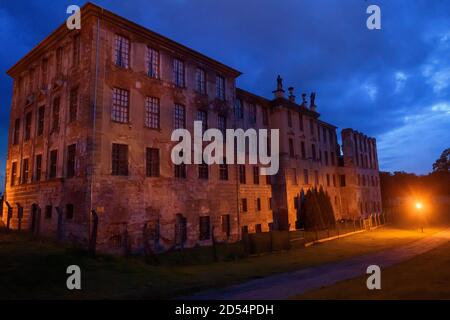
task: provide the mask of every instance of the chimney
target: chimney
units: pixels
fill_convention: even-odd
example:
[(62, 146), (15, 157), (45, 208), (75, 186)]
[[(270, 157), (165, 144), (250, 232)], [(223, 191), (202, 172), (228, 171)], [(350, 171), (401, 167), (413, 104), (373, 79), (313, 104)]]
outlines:
[(285, 91), (283, 89), (283, 85), (282, 81), (283, 81), (280, 75), (278, 75), (277, 80), (277, 89), (274, 91), (273, 91), (275, 98), (283, 98), (285, 97), (284, 93)]
[(315, 104), (316, 93), (314, 92), (312, 92), (310, 96), (310, 108), (312, 111), (316, 111), (317, 106)]
[(289, 94), (289, 99), (290, 101), (295, 103), (295, 98), (296, 98), (294, 94), (293, 95), (294, 89), (294, 87), (290, 87), (288, 88)]
[(307, 106), (307, 102), (306, 97), (307, 96), (306, 93), (302, 93), (302, 105), (306, 107)]

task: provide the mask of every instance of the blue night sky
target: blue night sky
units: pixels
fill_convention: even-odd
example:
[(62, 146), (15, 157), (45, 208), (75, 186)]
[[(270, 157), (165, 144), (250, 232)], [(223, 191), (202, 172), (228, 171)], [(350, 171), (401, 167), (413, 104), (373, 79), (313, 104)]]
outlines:
[[(400, 170), (422, 174), (430, 171), (433, 162), (450, 143), (450, 1), (428, 0), (409, 1), (319, 0), (139, 0), (115, 1), (97, 0), (97, 4), (233, 67), (244, 73), (238, 81), (238, 86), (269, 98), (275, 87), (276, 74), (281, 74), (286, 86), (294, 86), (298, 97), (304, 92), (316, 91), (318, 109), (323, 119), (342, 128), (351, 127), (377, 138), (381, 170), (395, 171)], [(71, 4), (83, 5), (85, 1), (21, 1), (0, 0), (0, 72), (0, 173), (3, 180), (6, 155), (7, 135), (12, 88), (12, 80), (5, 74), (8, 69), (65, 20), (67, 6)], [(380, 5), (382, 15), (382, 29), (371, 31), (366, 28), (366, 8), (371, 4)]]

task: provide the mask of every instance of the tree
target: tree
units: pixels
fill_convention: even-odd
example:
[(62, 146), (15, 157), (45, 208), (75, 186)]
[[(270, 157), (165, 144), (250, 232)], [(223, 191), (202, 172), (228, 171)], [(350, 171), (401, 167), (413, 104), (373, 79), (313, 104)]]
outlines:
[(444, 172), (448, 173), (449, 172), (450, 164), (450, 148), (448, 148), (444, 150), (439, 158), (439, 159), (436, 160), (433, 165), (433, 172)]

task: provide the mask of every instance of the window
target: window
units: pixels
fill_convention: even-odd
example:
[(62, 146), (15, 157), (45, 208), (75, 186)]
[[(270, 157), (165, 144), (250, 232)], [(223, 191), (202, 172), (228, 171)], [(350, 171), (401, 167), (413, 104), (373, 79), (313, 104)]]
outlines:
[(255, 227), (255, 232), (257, 233), (261, 233), (262, 232), (262, 228), (261, 224), (256, 224)]
[(328, 152), (326, 151), (324, 151), (325, 163), (325, 164), (327, 167), (329, 163), (328, 158)]
[(20, 119), (16, 119), (15, 122), (14, 127), (13, 144), (16, 145), (19, 143), (20, 129), (20, 124), (21, 120)]
[(292, 183), (296, 185), (298, 184), (297, 176), (297, 172), (296, 168), (292, 168)]
[(320, 134), (321, 130), (320, 132), (320, 127), (321, 126), (317, 125), (317, 135), (319, 143), (321, 140)]
[(326, 175), (327, 186), (330, 187), (330, 176), (331, 175), (327, 174)]
[(174, 78), (174, 82), (177, 87), (185, 87), (185, 66), (183, 61), (176, 59), (174, 59), (173, 64), (173, 70)]
[(360, 186), (361, 184), (361, 176), (359, 173), (357, 176), (357, 185)]
[(336, 187), (336, 177), (333, 173), (333, 178), (332, 176), (333, 182), (333, 187)]
[(324, 126), (323, 129), (323, 138), (325, 144), (327, 141), (327, 130)]
[(308, 170), (306, 169), (305, 168), (303, 172), (304, 174), (303, 173), (304, 179), (304, 184), (309, 184), (309, 179)]
[(75, 35), (73, 39), (73, 66), (78, 66), (78, 65), (80, 61), (80, 35), (78, 34), (79, 35)]
[(299, 114), (299, 127), (300, 131), (303, 131), (304, 129), (303, 122), (303, 118), (302, 114)]
[(32, 67), (29, 72), (29, 83), (28, 90), (30, 93), (34, 91), (34, 83), (35, 71)]
[[(178, 165), (174, 165), (174, 176), (177, 178), (186, 178), (186, 167), (185, 163), (182, 163)], [(180, 155), (182, 157), (183, 157), (183, 153), (181, 150)]]
[(243, 103), (241, 99), (236, 99), (235, 104), (235, 115), (237, 119), (243, 119), (244, 115), (243, 107)]
[(146, 97), (145, 102), (145, 126), (148, 128), (155, 129), (159, 129), (160, 127), (160, 101), (158, 98), (150, 97)]
[(314, 171), (315, 175), (315, 185), (318, 186), (319, 184), (319, 174), (317, 170)]
[(50, 156), (49, 173), (49, 178), (52, 179), (56, 178), (57, 174), (57, 154), (58, 156), (57, 150), (54, 150), (50, 152)]
[(57, 97), (53, 99), (52, 118), (52, 132), (55, 132), (59, 130), (59, 126), (60, 108), (60, 99), (61, 98)]
[(67, 204), (66, 207), (66, 219), (71, 220), (74, 218), (74, 205), (72, 204)]
[(69, 101), (69, 122), (71, 122), (76, 121), (77, 117), (78, 103), (78, 88), (72, 88), (70, 92)]
[(56, 51), (56, 71), (57, 75), (58, 75), (62, 73), (62, 63), (63, 53), (63, 49), (62, 47), (58, 47)]
[(239, 165), (239, 180), (241, 184), (246, 184), (246, 172), (245, 165)]
[(330, 152), (331, 163), (334, 167), (335, 163), (335, 159), (334, 152)]
[(16, 184), (17, 174), (17, 162), (13, 162), (12, 164), (11, 171), (11, 176), (10, 185), (13, 186)]
[(151, 47), (147, 46), (146, 55), (146, 61), (147, 75), (152, 78), (159, 78), (159, 52)]
[(130, 48), (130, 44), (128, 39), (122, 36), (116, 34), (115, 39), (115, 62), (116, 66), (123, 68), (128, 68), (129, 66), (129, 61), (130, 53), (129, 55)]
[(31, 136), (32, 118), (32, 112), (28, 112), (26, 115), (25, 124), (25, 141), (26, 141), (30, 140)]
[(256, 122), (256, 105), (252, 104), (250, 104), (249, 107), (249, 116), (251, 123), (255, 124)]
[(256, 200), (256, 209), (257, 211), (261, 211), (261, 200), (262, 199), (258, 198)]
[(175, 227), (175, 244), (179, 246), (182, 246), (185, 242), (187, 238), (187, 221), (185, 217), (181, 214), (177, 214), (176, 216)]
[(147, 148), (146, 151), (146, 176), (149, 177), (159, 177), (160, 175), (160, 164), (159, 153), (159, 149), (153, 148)]
[(304, 141), (301, 141), (301, 155), (302, 159), (306, 159), (306, 154), (305, 145)]
[(111, 119), (116, 122), (123, 123), (128, 123), (129, 119), (129, 92), (130, 91), (118, 88), (113, 88), (113, 95)]
[(38, 115), (37, 132), (38, 137), (43, 135), (44, 127), (45, 108), (45, 106), (41, 106), (40, 108), (39, 106)]
[(267, 119), (269, 118), (268, 113), (268, 109), (263, 107), (262, 110), (262, 117), (263, 125), (268, 125), (269, 120)]
[(42, 168), (42, 155), (37, 155), (35, 159), (35, 181), (39, 181), (41, 180)]
[(218, 115), (218, 130), (220, 130), (223, 136), (224, 142), (226, 139), (226, 129), (227, 125), (226, 118), (224, 115)]
[(174, 129), (185, 128), (186, 121), (185, 120), (185, 108), (183, 105), (175, 104), (174, 112), (174, 116), (173, 121), (174, 119)]
[(247, 235), (248, 233), (248, 226), (242, 226), (241, 230), (242, 234), (243, 235)]
[(76, 144), (74, 144), (68, 146), (67, 157), (67, 177), (70, 178), (75, 176), (76, 155)]
[(227, 238), (229, 238), (231, 233), (231, 222), (230, 215), (228, 214), (224, 215), (222, 215), (222, 231), (225, 235), (226, 233)]
[(313, 160), (316, 160), (317, 158), (316, 152), (316, 148), (315, 144), (312, 144), (311, 147), (312, 152), (312, 156)]
[(291, 158), (295, 157), (294, 149), (293, 140), (292, 138), (289, 138), (289, 155)]
[(291, 111), (288, 110), (287, 113), (287, 120), (289, 128), (293, 127), (292, 126), (292, 118)]
[(53, 209), (51, 205), (47, 205), (49, 206), (46, 206), (45, 214), (45, 218), (47, 219), (51, 219), (52, 217), (52, 209)]
[(248, 211), (247, 200), (246, 198), (242, 198), (240, 202), (240, 208), (242, 212), (246, 212)]
[(201, 94), (206, 94), (206, 87), (205, 72), (203, 69), (199, 68), (197, 68), (196, 71), (195, 80), (196, 78), (196, 91)]
[(253, 169), (253, 180), (254, 184), (259, 185), (260, 181), (259, 168), (258, 166), (254, 166)]
[(346, 182), (345, 175), (340, 175), (340, 185), (341, 187), (345, 187), (346, 186)]
[(221, 100), (225, 100), (225, 79), (221, 76), (217, 75), (216, 78), (216, 98), (217, 98)]
[(222, 164), (219, 165), (219, 179), (222, 180), (228, 180), (228, 165), (226, 163), (226, 159), (224, 159)]
[(120, 144), (113, 144), (112, 147), (112, 175), (117, 176), (127, 176), (128, 174), (128, 145)]
[(314, 124), (313, 119), (310, 119), (310, 131), (311, 135), (314, 135)]
[(29, 161), (28, 159), (24, 159), (22, 163), (22, 178), (21, 180), (22, 184), (26, 184), (28, 182), (29, 170)]
[(206, 179), (206, 181), (209, 177), (209, 173), (208, 166), (204, 161), (203, 163), (198, 165), (198, 178), (201, 179)]
[(41, 68), (41, 86), (43, 89), (47, 89), (48, 73), (48, 61), (47, 59), (43, 59), (42, 61)]
[(202, 132), (204, 133), (208, 128), (208, 115), (207, 111), (203, 110), (197, 110), (197, 121), (201, 121), (202, 123)]
[(205, 217), (200, 217), (200, 224), (199, 222), (200, 230), (200, 235), (199, 240), (209, 240), (210, 238), (210, 217), (208, 216), (203, 216)]

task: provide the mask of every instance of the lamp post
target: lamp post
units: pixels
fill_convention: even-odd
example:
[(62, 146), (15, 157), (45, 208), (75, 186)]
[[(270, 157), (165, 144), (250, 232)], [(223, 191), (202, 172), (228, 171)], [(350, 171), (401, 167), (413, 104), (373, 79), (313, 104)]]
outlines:
[[(421, 202), (416, 202), (415, 206), (417, 211), (419, 214), (423, 213), (422, 208), (423, 210), (423, 206)], [(422, 234), (424, 232), (423, 229), (423, 216), (421, 216), (421, 230)]]

